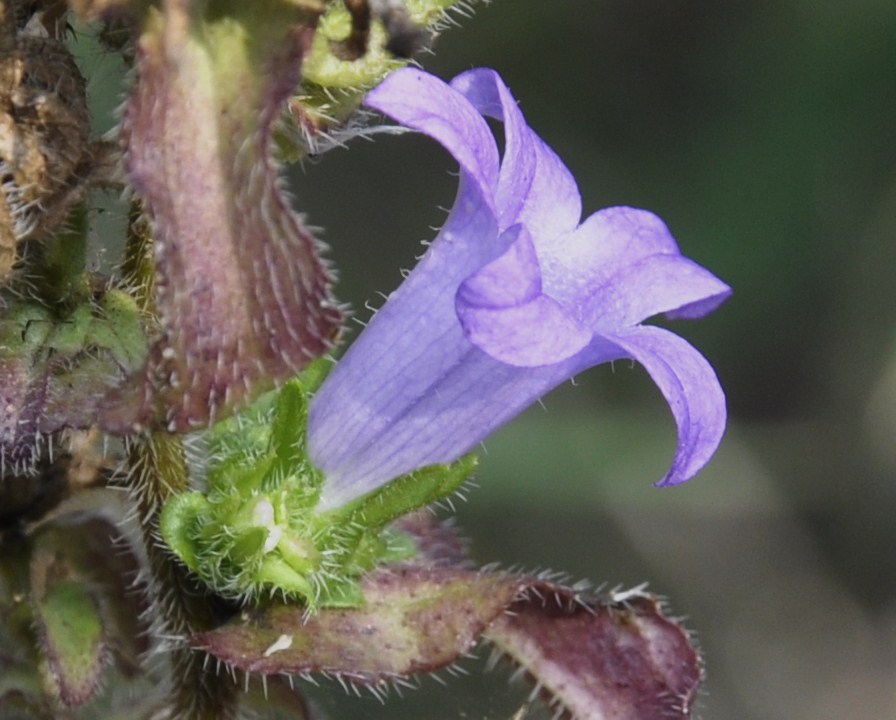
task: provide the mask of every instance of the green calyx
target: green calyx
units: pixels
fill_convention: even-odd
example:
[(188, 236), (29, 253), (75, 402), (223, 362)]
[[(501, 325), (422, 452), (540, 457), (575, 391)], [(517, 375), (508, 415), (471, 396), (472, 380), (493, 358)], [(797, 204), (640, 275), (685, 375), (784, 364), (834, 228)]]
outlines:
[(305, 603), (310, 611), (322, 607), (357, 607), (364, 603), (358, 580), (362, 574), (383, 563), (405, 560), (417, 554), (413, 539), (388, 525), (396, 518), (454, 493), (474, 469), (475, 461), (471, 456), (450, 465), (428, 467), (401, 477), (336, 510), (320, 511), (317, 507), (325, 477), (309, 460), (304, 439), (310, 386), (316, 386), (320, 363), (298, 378), (288, 382), (277, 392), (268, 394), (248, 410), (215, 426), (205, 434), (209, 463), (205, 471), (205, 491), (177, 494), (163, 509), (160, 525), (162, 537), (184, 564), (220, 595), (242, 600), (278, 595)]
[(278, 137), (278, 148), (284, 160), (296, 162), (308, 152), (316, 153), (322, 149), (319, 140), (325, 140), (331, 133), (340, 129), (360, 106), (366, 93), (382, 81), (390, 73), (408, 64), (410, 58), (398, 56), (390, 49), (396, 38), (390, 34), (390, 25), (404, 25), (404, 31), (418, 35), (420, 39), (433, 39), (447, 24), (452, 10), (465, 9), (471, 4), (468, 0), (406, 0), (400, 20), (373, 15), (363, 55), (349, 60), (339, 50), (352, 33), (352, 17), (342, 1), (329, 1), (319, 22), (313, 42), (302, 66), (302, 80), (288, 107), (284, 131)]
[[(366, 50), (361, 57), (354, 59), (344, 59), (334, 49), (352, 33), (352, 19), (343, 2), (330, 2), (320, 20), (316, 37), (303, 66), (303, 81), (328, 89), (364, 90), (374, 86), (390, 72), (408, 63), (408, 59), (397, 57), (389, 49), (388, 20), (376, 16), (371, 25)], [(462, 0), (410, 0), (405, 3), (403, 20), (411, 27), (436, 31), (446, 18), (452, 7), (463, 4)]]

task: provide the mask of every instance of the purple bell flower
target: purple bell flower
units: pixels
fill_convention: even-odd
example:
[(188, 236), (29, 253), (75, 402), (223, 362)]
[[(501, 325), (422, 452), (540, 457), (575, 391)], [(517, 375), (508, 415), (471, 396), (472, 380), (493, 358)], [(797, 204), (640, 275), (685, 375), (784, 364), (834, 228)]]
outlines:
[[(682, 255), (664, 223), (651, 213), (626, 207), (605, 208), (581, 222), (581, 200), (575, 180), (556, 154), (528, 127), (507, 87), (494, 70), (478, 69), (461, 74), (449, 84), (414, 68), (396, 71), (367, 96), (367, 105), (441, 143), (461, 165), (458, 195), (448, 219), (416, 267), (372, 319), (312, 399), (307, 444), (313, 461), (327, 475), (320, 506), (333, 509), (417, 467), (454, 461), (555, 386), (594, 365), (626, 357), (644, 365), (670, 405), (678, 430), (678, 448), (670, 468), (657, 485), (673, 485), (691, 478), (708, 462), (722, 438), (726, 421), (725, 398), (712, 367), (690, 344), (669, 331), (639, 323), (662, 312), (673, 318), (697, 318), (712, 311), (731, 294), (730, 288), (702, 267)], [(506, 145), (502, 159), (485, 116), (504, 122)]]

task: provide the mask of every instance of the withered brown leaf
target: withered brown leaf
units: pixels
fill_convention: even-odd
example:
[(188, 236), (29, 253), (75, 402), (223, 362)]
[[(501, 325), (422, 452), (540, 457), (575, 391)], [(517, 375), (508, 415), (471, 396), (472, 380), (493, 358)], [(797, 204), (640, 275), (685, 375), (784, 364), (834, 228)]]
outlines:
[(18, 242), (53, 232), (65, 218), (73, 203), (82, 197), (91, 166), (90, 130), (85, 81), (63, 42), (49, 35), (39, 17), (20, 13), (22, 3), (0, 3), (0, 283), (7, 276), (16, 260)]

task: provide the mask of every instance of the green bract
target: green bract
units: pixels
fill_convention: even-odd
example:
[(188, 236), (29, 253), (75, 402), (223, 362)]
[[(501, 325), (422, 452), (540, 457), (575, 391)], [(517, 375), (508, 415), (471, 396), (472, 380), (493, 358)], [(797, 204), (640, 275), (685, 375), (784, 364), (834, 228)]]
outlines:
[(310, 610), (323, 606), (357, 607), (364, 602), (358, 583), (360, 575), (380, 563), (400, 561), (417, 553), (411, 538), (387, 525), (398, 517), (454, 493), (474, 469), (476, 460), (470, 455), (453, 464), (430, 466), (396, 479), (379, 490), (342, 507), (323, 512), (316, 509), (325, 478), (308, 460), (305, 447), (308, 387), (319, 374), (316, 367), (300, 378), (289, 381), (280, 391), (266, 395), (248, 410), (215, 426), (205, 434), (207, 461), (204, 492), (187, 492), (174, 497), (163, 509), (160, 526), (162, 536), (179, 558), (208, 585), (222, 595), (242, 600), (275, 594), (304, 601)]

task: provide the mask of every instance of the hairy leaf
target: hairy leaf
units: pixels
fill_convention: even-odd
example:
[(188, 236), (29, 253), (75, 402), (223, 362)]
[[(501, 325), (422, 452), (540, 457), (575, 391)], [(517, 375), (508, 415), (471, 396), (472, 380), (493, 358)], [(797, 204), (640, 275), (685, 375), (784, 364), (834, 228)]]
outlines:
[[(505, 657), (522, 668), (550, 705), (566, 716), (586, 720), (664, 720), (687, 717), (702, 677), (700, 659), (683, 628), (662, 614), (657, 598), (635, 591), (601, 599), (584, 599), (575, 590), (537, 578), (425, 564), (425, 558), (417, 563), (370, 573), (361, 584), (367, 604), (357, 609), (323, 610), (309, 618), (303, 606), (275, 604), (244, 613), (221, 628), (193, 637), (192, 645), (245, 672), (265, 675), (326, 673), (354, 683), (373, 686), (417, 673), (435, 671), (462, 658), (481, 637), (493, 644)], [(433, 539), (432, 529), (420, 524), (422, 531)], [(410, 521), (402, 530), (413, 532)]]
[(127, 373), (135, 370), (143, 363), (145, 344), (138, 310), (133, 300), (122, 292), (109, 289), (99, 297), (77, 305), (69, 311), (52, 310), (38, 303), (15, 301), (9, 304), (0, 322), (0, 400), (5, 413), (0, 418), (0, 464), (4, 472), (23, 473), (30, 471), (38, 460), (46, 437), (65, 427), (84, 428), (96, 423), (99, 406), (106, 395)]
[(320, 10), (278, 0), (247, 3), (166, 1), (161, 11), (148, 10), (136, 48), (136, 82), (125, 110), (122, 136), (128, 173), (151, 218), (155, 244), (157, 308), (162, 330), (146, 365), (129, 386), (111, 396), (102, 424), (110, 430), (127, 433), (139, 425), (162, 425), (172, 432), (187, 432), (219, 419), (301, 369), (333, 345), (342, 319), (329, 293), (330, 277), (318, 255), (318, 244), (282, 194), (272, 153), (272, 129), (283, 103), (297, 85), (302, 57), (312, 38)]
[(569, 590), (545, 583), (535, 583), (526, 588), (525, 598), (518, 601), (487, 630), (486, 638), (529, 674), (551, 704), (580, 720), (665, 720), (688, 717), (702, 674), (699, 657), (682, 628), (662, 614), (656, 598), (642, 593), (628, 593), (619, 602), (581, 604)]
[(102, 627), (95, 597), (79, 584), (69, 581), (54, 582), (37, 606), (44, 633), (45, 650), (52, 680), (61, 699), (68, 705), (80, 705), (91, 697), (98, 683), (105, 656)]
[(367, 576), (362, 585), (366, 602), (360, 609), (324, 610), (309, 618), (301, 605), (274, 604), (256, 611), (248, 611), (219, 629), (193, 637), (191, 644), (248, 673), (273, 674), (331, 673), (354, 682), (373, 685), (418, 672), (432, 671), (457, 661), (473, 646), (488, 624), (513, 600), (517, 586), (504, 575), (445, 568), (434, 570), (406, 567), (394, 570), (375, 571)]

